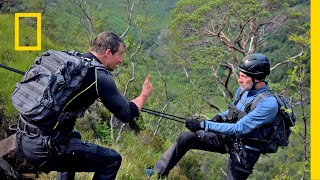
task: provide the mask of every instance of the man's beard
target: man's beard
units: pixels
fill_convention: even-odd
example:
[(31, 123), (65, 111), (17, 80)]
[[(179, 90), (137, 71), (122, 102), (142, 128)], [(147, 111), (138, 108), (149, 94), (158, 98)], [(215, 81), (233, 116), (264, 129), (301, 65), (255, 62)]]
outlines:
[(251, 90), (253, 86), (253, 82), (251, 80), (250, 84), (249, 84), (244, 87), (243, 88), (240, 84), (241, 91), (246, 91)]

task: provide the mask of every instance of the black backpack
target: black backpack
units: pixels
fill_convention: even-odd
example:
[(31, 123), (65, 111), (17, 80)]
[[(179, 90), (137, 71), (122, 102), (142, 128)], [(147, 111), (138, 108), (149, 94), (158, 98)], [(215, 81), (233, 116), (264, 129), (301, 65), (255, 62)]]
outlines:
[(48, 50), (39, 57), (36, 58), (34, 63), (25, 74), (20, 82), (16, 84), (16, 87), (12, 95), (12, 102), (14, 106), (19, 112), (22, 117), (29, 122), (36, 125), (52, 123), (47, 122), (55, 120), (55, 128), (59, 121), (63, 121), (65, 119), (76, 116), (77, 114), (70, 112), (63, 112), (64, 109), (72, 97), (71, 96), (80, 86), (84, 77), (88, 71), (88, 68), (97, 67), (104, 68), (102, 64), (87, 58), (82, 58), (82, 54), (75, 51), (71, 51), (67, 52), (63, 51)]
[(273, 153), (277, 152), (278, 148), (279, 147), (283, 147), (288, 146), (289, 142), (289, 137), (291, 133), (291, 127), (295, 127), (296, 118), (295, 114), (294, 114), (292, 105), (291, 105), (286, 97), (282, 95), (274, 94), (274, 93), (270, 91), (266, 91), (264, 92), (259, 94), (252, 102), (251, 109), (254, 109), (260, 100), (261, 100), (265, 97), (269, 96), (273, 96), (277, 99), (278, 105), (278, 112), (276, 116), (274, 121), (270, 124), (271, 127), (267, 137), (267, 142), (265, 146), (265, 147), (260, 148), (261, 152), (264, 153)]

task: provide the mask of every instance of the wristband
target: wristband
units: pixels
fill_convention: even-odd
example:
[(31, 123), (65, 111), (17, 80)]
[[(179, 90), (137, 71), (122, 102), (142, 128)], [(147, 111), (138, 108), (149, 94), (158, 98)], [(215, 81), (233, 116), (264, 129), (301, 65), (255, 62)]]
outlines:
[(201, 129), (205, 129), (205, 121), (201, 121), (203, 122), (200, 122), (200, 127)]

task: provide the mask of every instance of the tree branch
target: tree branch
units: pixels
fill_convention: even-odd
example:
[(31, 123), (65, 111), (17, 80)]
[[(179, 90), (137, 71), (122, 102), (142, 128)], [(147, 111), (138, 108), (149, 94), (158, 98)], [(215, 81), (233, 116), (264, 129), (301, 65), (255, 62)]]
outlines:
[(296, 58), (302, 55), (303, 53), (303, 52), (302, 50), (299, 54), (292, 57), (288, 60), (280, 62), (275, 65), (271, 68), (270, 67), (270, 71), (274, 70), (274, 69), (283, 64), (285, 64), (291, 62), (291, 60)]
[(80, 20), (80, 24), (87, 29), (89, 36), (90, 43), (92, 43), (93, 39), (95, 35), (93, 28), (93, 19), (91, 15), (90, 14), (89, 5), (88, 5), (86, 0), (70, 0), (68, 1), (78, 6), (83, 14), (87, 22), (87, 24), (83, 24), (85, 23)]
[[(157, 120), (157, 125), (155, 131), (153, 135), (156, 136), (158, 130), (160, 126), (160, 123), (162, 119), (162, 117), (159, 117), (158, 122)], [(171, 102), (172, 101), (168, 101), (163, 108), (161, 112), (164, 112), (165, 110)]]
[(119, 142), (121, 138), (121, 134), (123, 130), (126, 125), (126, 123), (123, 123), (121, 126), (119, 131), (118, 134), (116, 141), (116, 143), (120, 143)]
[(183, 69), (187, 78), (188, 78), (192, 86), (197, 90), (203, 101), (204, 101), (211, 107), (215, 109), (219, 112), (220, 112), (219, 108), (215, 105), (213, 103), (209, 102), (210, 101), (206, 98), (205, 97), (198, 89), (197, 87), (192, 80), (189, 75), (187, 71), (186, 67), (183, 66)]
[(126, 35), (130, 28), (132, 24), (132, 19), (134, 4), (135, 6), (136, 1), (135, 1), (131, 4), (131, 8), (130, 6), (130, 2), (129, 0), (125, 1), (127, 2), (127, 8), (128, 18), (128, 22), (126, 30), (124, 31), (120, 37), (122, 38)]
[(233, 96), (232, 92), (230, 91), (228, 87), (229, 79), (231, 75), (231, 68), (229, 66), (225, 65), (224, 68), (225, 66), (228, 70), (229, 68), (229, 72), (227, 77), (224, 83), (223, 80), (218, 76), (217, 72), (214, 68), (212, 65), (211, 68), (213, 74), (218, 82), (224, 86), (227, 91), (230, 98), (234, 97)]
[(131, 60), (132, 72), (132, 77), (126, 82), (125, 89), (123, 95), (124, 96), (126, 96), (128, 88), (128, 87), (131, 81), (132, 82), (135, 78), (135, 66), (133, 62)]

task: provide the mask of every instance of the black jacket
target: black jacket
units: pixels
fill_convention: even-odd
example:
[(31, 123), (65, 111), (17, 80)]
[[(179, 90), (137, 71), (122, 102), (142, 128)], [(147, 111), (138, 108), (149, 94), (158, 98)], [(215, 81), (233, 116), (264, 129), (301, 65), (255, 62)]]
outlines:
[[(138, 107), (133, 103), (126, 100), (118, 90), (117, 87), (108, 70), (100, 68), (89, 68), (88, 72), (84, 78), (80, 87), (77, 91), (75, 91), (72, 97), (76, 97), (69, 104), (66, 108), (64, 112), (80, 112), (85, 110), (97, 100), (97, 98), (100, 98), (105, 107), (112, 113), (121, 121), (126, 123), (131, 121), (138, 116), (139, 112)], [(72, 120), (68, 122), (64, 122), (60, 124), (58, 129), (69, 129), (68, 131), (72, 130), (75, 120)], [(92, 59), (94, 59), (100, 63), (102, 63), (90, 52), (89, 52), (83, 56)]]

